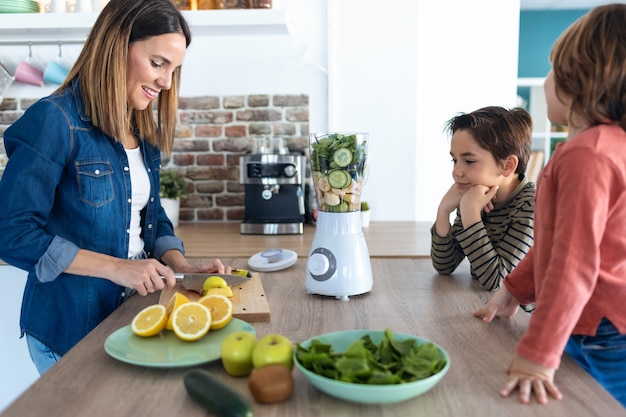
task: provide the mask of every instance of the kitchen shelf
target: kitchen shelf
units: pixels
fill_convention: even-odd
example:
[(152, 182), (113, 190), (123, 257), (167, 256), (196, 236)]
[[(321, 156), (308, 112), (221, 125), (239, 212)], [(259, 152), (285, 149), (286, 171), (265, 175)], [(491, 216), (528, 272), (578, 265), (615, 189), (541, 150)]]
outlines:
[(534, 78), (518, 78), (518, 87), (525, 87), (530, 88), (529, 107), (529, 111), (533, 120), (534, 129), (533, 134), (533, 150), (540, 150), (544, 152), (546, 162), (551, 157), (552, 142), (555, 140), (561, 140), (567, 138), (567, 132), (552, 131), (552, 124), (547, 116), (547, 108), (545, 102), (545, 98), (543, 90), (543, 85), (545, 78), (539, 77)]
[[(52, 42), (58, 39), (71, 40), (85, 39), (97, 17), (97, 13), (10, 13), (0, 15), (0, 37), (4, 42), (15, 41), (21, 42), (28, 41), (43, 41), (48, 40)], [(194, 35), (209, 35), (242, 34), (250, 35), (263, 34), (288, 34), (284, 10), (274, 9), (233, 9), (231, 10), (215, 10), (185, 11), (181, 12), (187, 19)]]

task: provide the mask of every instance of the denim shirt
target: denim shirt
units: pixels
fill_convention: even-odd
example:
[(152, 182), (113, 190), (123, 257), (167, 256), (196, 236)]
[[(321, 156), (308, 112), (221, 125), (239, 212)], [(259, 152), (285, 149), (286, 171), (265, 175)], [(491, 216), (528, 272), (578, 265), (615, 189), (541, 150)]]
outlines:
[[(20, 325), (22, 334), (27, 333), (38, 339), (62, 356), (119, 306), (129, 296), (125, 288), (105, 279), (63, 273), (74, 259), (80, 248), (120, 258), (128, 258), (132, 190), (128, 160), (123, 146), (93, 126), (84, 113), (84, 105), (78, 81), (74, 80), (71, 87), (35, 102), (4, 134), (4, 143), (9, 160), (0, 182), (0, 259), (29, 272), (22, 304)], [(149, 201), (142, 213), (142, 235), (147, 255), (159, 259), (167, 250), (176, 249), (184, 253), (182, 242), (174, 234), (173, 227), (161, 206), (159, 195), (160, 150), (140, 139), (140, 145), (151, 186)]]

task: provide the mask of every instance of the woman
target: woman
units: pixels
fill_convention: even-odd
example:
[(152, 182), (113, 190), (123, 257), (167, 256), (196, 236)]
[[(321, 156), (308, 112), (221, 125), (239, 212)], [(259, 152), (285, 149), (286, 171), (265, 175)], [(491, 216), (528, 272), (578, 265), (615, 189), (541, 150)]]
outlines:
[[(52, 95), (36, 102), (4, 134), (6, 151), (9, 159), (0, 184), (3, 203), (0, 208), (0, 259), (28, 271), (20, 323), (22, 335), (26, 335), (31, 356), (39, 372), (43, 373), (132, 294), (145, 295), (176, 284), (173, 272), (228, 273), (231, 269), (217, 260), (195, 268), (185, 259), (183, 246), (160, 204), (159, 193), (160, 152), (170, 153), (173, 146), (181, 65), (191, 38), (189, 27), (176, 7), (168, 0), (111, 0), (99, 15), (67, 80)], [(155, 122), (153, 101), (157, 101)]]

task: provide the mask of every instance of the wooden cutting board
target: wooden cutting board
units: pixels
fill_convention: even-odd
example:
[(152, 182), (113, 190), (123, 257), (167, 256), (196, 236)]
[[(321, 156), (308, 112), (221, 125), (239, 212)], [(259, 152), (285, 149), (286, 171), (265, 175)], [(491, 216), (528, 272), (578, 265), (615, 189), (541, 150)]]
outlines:
[[(232, 301), (233, 301), (234, 312), (233, 316), (242, 320), (249, 322), (266, 322), (270, 321), (270, 311), (268, 301), (258, 273), (253, 273), (249, 281), (232, 287), (233, 293)], [(198, 292), (186, 290), (179, 281), (174, 288), (162, 290), (159, 300), (159, 304), (166, 305), (175, 292), (179, 292), (186, 296), (191, 300), (195, 301), (201, 297)]]

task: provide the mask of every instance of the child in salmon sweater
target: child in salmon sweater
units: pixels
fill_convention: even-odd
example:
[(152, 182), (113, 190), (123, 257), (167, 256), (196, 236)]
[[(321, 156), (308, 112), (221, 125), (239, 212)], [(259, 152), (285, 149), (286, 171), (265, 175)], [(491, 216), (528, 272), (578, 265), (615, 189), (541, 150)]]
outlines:
[(508, 379), (500, 390), (501, 396), (508, 396), (518, 388), (520, 402), (529, 402), (533, 393), (539, 403), (547, 403), (549, 395), (559, 400), (563, 396), (553, 380), (564, 351), (586, 370), (626, 408), (626, 236), (626, 4), (610, 4), (593, 9), (570, 26), (557, 40), (551, 53), (552, 68), (544, 83), (548, 116), (552, 123), (569, 126), (567, 142), (559, 145), (538, 178), (535, 211), (535, 230), (534, 245), (517, 267), (504, 279), (502, 287), (485, 306), (474, 313), (488, 323), (496, 317), (512, 317), (519, 304), (537, 302), (525, 334), (519, 342), (508, 370)]

